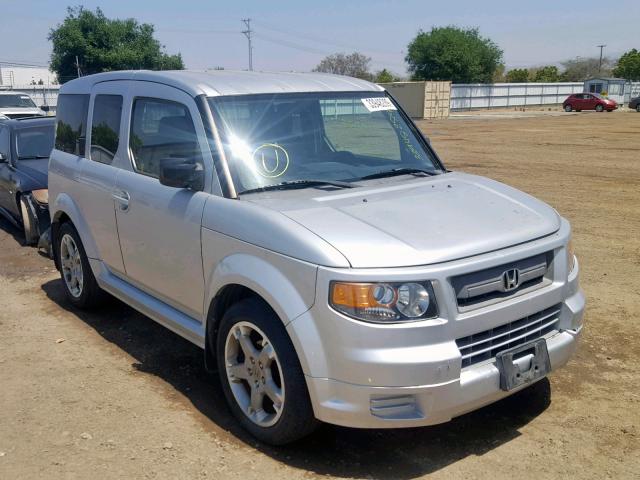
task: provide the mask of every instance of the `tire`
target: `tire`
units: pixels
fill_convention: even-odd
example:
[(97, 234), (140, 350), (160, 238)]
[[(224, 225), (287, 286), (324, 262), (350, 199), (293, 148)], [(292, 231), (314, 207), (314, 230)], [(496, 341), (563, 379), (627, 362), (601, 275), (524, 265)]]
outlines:
[[(319, 423), (314, 416), (304, 376), (294, 348), (281, 320), (264, 302), (257, 298), (249, 298), (236, 303), (228, 309), (221, 320), (216, 340), (216, 358), (223, 391), (228, 404), (234, 415), (245, 429), (262, 442), (272, 445), (284, 445), (295, 441), (311, 433)], [(259, 405), (255, 409), (251, 405)]]
[(56, 242), (56, 253), (62, 281), (67, 299), (75, 306), (82, 309), (89, 309), (101, 305), (106, 298), (106, 294), (98, 285), (92, 271), (85, 251), (77, 231), (71, 223), (67, 222), (59, 226)]
[(564, 107), (564, 111), (567, 112), (571, 112), (572, 110), (572, 106), (570, 105), (565, 105)]
[(595, 110), (598, 112), (602, 112), (604, 109), (605, 108), (601, 105), (596, 105)]
[(636, 111), (640, 113), (640, 104), (639, 102), (636, 106)]
[(19, 201), (20, 205), (21, 217), (25, 239), (25, 245), (35, 245), (38, 241), (39, 237), (38, 232), (37, 218), (33, 214), (27, 199), (23, 196), (21, 196)]

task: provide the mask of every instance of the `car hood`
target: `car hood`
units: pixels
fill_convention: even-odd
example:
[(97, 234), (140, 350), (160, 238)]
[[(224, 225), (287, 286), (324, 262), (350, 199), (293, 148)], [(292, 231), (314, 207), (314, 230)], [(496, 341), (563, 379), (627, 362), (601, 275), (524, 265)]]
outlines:
[(449, 173), (428, 178), (404, 177), (388, 179), (384, 183), (320, 194), (318, 189), (309, 189), (263, 193), (244, 197), (244, 199), (278, 211), (289, 218), (310, 230), (340, 251), (354, 268), (368, 268), (425, 265), (458, 259), (492, 251), (533, 240), (556, 232), (560, 227), (560, 217), (550, 206), (524, 193), (500, 183), (481, 177), (458, 173)]
[(6, 107), (4, 108), (0, 108), (0, 114), (4, 115), (10, 118), (18, 118), (30, 116), (46, 116), (46, 112), (45, 112), (39, 108), (32, 108), (10, 107)]
[(47, 188), (48, 180), (48, 159), (33, 159), (29, 160), (18, 160), (16, 168), (20, 174), (26, 177), (32, 182), (34, 186), (32, 189), (43, 188)]

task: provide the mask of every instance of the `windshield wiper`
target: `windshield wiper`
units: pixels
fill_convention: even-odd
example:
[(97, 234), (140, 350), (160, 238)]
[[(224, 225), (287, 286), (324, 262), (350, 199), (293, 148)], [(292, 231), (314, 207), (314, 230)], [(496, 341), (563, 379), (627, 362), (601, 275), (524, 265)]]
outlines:
[(301, 188), (319, 185), (329, 185), (344, 188), (353, 188), (357, 185), (348, 182), (316, 179), (304, 179), (302, 180), (291, 180), (246, 190), (239, 192), (238, 195), (261, 192), (272, 190), (281, 190), (293, 188)]
[(29, 156), (18, 156), (18, 160), (22, 160), (39, 159), (45, 159), (50, 157), (47, 155), (31, 155)]
[(380, 178), (388, 177), (407, 174), (412, 175), (420, 175), (431, 176), (436, 175), (436, 173), (425, 169), (415, 168), (395, 168), (390, 170), (381, 171), (361, 177), (360, 180), (364, 180)]

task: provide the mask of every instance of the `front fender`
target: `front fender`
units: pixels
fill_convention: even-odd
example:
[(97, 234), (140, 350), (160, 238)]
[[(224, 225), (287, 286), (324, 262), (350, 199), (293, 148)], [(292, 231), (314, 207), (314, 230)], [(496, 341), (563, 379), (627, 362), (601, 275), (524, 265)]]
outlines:
[(252, 290), (266, 301), (286, 325), (311, 308), (315, 300), (316, 266), (271, 252), (210, 230), (203, 229), (202, 237), (203, 257), (206, 285), (205, 312), (209, 307), (216, 296), (225, 286), (234, 284), (243, 286)]
[[(52, 223), (57, 223), (63, 215), (67, 215), (72, 222), (78, 233), (87, 256), (92, 259), (99, 259), (98, 250), (94, 239), (83, 217), (80, 213), (80, 209), (72, 198), (67, 193), (59, 193), (50, 205), (50, 213)], [(56, 239), (51, 240), (55, 242)]]

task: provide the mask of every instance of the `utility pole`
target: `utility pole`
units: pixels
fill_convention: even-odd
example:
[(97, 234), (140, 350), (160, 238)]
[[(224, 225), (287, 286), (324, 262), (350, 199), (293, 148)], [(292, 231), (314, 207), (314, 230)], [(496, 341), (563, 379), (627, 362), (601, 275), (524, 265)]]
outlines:
[(77, 72), (77, 77), (80, 78), (81, 76), (81, 71), (80, 69), (78, 56), (77, 55), (75, 56)]
[(249, 70), (251, 71), (253, 70), (252, 53), (252, 37), (254, 32), (251, 28), (251, 18), (242, 19), (242, 21), (246, 26), (246, 30), (241, 32), (247, 37), (248, 41), (248, 52)]
[(603, 55), (603, 48), (607, 46), (605, 45), (597, 45), (596, 47), (600, 48), (599, 68), (598, 71), (600, 74), (601, 70)]

